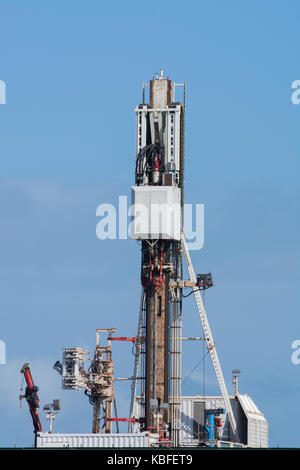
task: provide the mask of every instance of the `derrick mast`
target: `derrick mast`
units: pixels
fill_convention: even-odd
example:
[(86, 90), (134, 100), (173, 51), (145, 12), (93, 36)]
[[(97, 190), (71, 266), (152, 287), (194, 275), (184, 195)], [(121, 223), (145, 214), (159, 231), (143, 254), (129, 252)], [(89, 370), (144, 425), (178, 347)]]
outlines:
[(132, 199), (134, 210), (134, 219), (131, 237), (141, 241), (141, 282), (144, 293), (144, 329), (145, 343), (143, 349), (143, 370), (145, 379), (141, 390), (145, 414), (145, 428), (151, 430), (157, 426), (157, 416), (160, 416), (160, 425), (167, 424), (170, 430), (172, 442), (178, 444), (180, 425), (181, 371), (181, 319), (182, 303), (181, 288), (170, 288), (170, 281), (182, 279), (182, 254), (181, 243), (184, 175), (184, 104), (175, 101), (175, 83), (164, 77), (162, 71), (150, 81), (149, 105), (145, 103), (144, 96), (145, 85), (143, 85), (143, 103), (136, 107), (136, 154), (135, 181), (136, 185), (132, 187)]

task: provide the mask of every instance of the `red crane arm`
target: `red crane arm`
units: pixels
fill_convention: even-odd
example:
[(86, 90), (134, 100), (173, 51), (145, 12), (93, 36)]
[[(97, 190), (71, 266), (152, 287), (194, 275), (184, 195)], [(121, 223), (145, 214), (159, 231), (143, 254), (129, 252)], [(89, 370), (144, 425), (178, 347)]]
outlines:
[(29, 366), (26, 362), (22, 367), (21, 371), (24, 375), (25, 380), (27, 385), (25, 392), (25, 397), (28, 404), (31, 415), (33, 422), (34, 428), (34, 432), (42, 432), (42, 428), (38, 414), (37, 409), (39, 406), (39, 401), (37, 393), (38, 387), (34, 385)]

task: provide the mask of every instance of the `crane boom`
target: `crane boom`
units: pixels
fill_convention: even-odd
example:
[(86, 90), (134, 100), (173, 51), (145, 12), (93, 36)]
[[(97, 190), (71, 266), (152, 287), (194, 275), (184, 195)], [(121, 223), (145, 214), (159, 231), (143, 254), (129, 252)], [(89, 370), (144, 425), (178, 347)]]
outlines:
[[(232, 409), (226, 386), (222, 372), (215, 345), (202, 299), (199, 289), (196, 285), (193, 289), (196, 303), (201, 323), (207, 346), (212, 362), (216, 376), (224, 402), (231, 426), (233, 434), (235, 439), (238, 441), (236, 421)], [(196, 278), (195, 273), (188, 248), (184, 235), (182, 235), (182, 244), (190, 280), (196, 282)]]
[(21, 367), (21, 372), (24, 376), (27, 385), (24, 396), (28, 404), (33, 423), (35, 433), (42, 432), (42, 429), (37, 409), (39, 406), (39, 399), (37, 393), (39, 387), (35, 386), (32, 378), (30, 368), (28, 363), (26, 363)]

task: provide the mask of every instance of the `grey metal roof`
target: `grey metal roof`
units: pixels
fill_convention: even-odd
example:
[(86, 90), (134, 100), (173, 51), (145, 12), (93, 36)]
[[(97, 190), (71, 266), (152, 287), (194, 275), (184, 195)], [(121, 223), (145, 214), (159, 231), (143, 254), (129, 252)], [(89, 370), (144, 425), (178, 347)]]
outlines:
[(238, 398), (242, 408), (244, 412), (248, 419), (255, 419), (255, 420), (267, 422), (267, 421), (263, 414), (258, 408), (250, 396), (246, 394), (238, 394)]

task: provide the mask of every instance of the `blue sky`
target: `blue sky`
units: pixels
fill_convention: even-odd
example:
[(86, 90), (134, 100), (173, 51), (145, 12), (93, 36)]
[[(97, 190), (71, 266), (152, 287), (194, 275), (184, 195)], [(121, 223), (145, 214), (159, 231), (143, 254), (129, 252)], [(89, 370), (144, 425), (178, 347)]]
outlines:
[[(231, 369), (241, 368), (240, 390), (252, 397), (269, 421), (271, 446), (300, 446), (298, 427), (299, 418), (300, 367), (291, 363), (292, 341), (300, 338), (299, 299), (299, 136), (300, 106), (291, 103), (291, 83), (300, 78), (299, 61), (300, 6), (298, 1), (167, 1), (163, 2), (113, 1), (109, 3), (90, 1), (41, 2), (26, 1), (0, 1), (0, 79), (6, 82), (6, 105), (0, 105), (0, 290), (1, 338), (7, 346), (7, 365), (0, 365), (0, 446), (31, 446), (33, 441), (32, 427), (26, 402), (19, 410), (20, 368), (25, 361), (30, 362), (42, 405), (60, 397), (63, 409), (53, 426), (56, 432), (90, 432), (92, 411), (83, 393), (61, 391), (60, 376), (51, 368), (65, 346), (81, 346), (93, 351), (96, 327), (115, 327), (121, 336), (135, 335), (140, 294), (140, 252), (137, 244), (129, 240), (100, 241), (96, 236), (96, 208), (101, 203), (117, 203), (119, 195), (130, 195), (130, 187), (134, 182), (135, 124), (134, 108), (141, 100), (141, 84), (148, 81), (161, 67), (175, 82), (187, 81), (186, 152), (186, 203), (205, 203), (205, 246), (191, 255), (197, 272), (213, 271), (216, 286), (207, 293), (205, 302), (225, 378), (231, 392)], [(116, 343), (114, 350), (116, 377), (131, 375), (131, 346)], [(201, 330), (193, 299), (189, 296), (184, 305), (184, 334), (188, 335)], [(186, 345), (183, 366), (183, 378), (187, 376), (202, 357), (202, 346)], [(183, 394), (202, 394), (202, 364), (183, 385)], [(129, 384), (118, 384), (119, 416), (128, 414)], [(208, 360), (206, 359), (206, 392), (220, 394)], [(43, 427), (49, 426), (41, 416)]]

